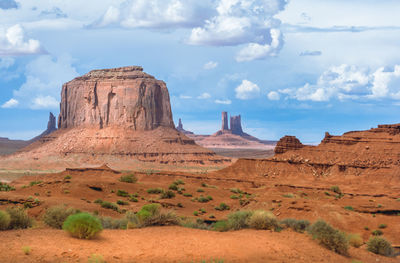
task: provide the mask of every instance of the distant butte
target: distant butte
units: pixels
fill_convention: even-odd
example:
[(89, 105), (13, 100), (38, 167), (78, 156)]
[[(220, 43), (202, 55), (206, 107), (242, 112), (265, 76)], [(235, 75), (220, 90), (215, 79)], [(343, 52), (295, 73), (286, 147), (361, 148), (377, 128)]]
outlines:
[[(142, 68), (137, 66), (115, 68), (91, 71), (64, 84), (61, 93), (60, 113), (58, 117), (58, 130), (47, 133), (21, 152), (0, 160), (0, 167), (7, 166), (8, 168), (14, 164), (19, 167), (25, 166), (31, 169), (41, 167), (60, 169), (67, 167), (82, 166), (95, 166), (107, 163), (115, 169), (125, 169), (137, 166), (138, 162), (165, 165), (223, 165), (231, 162), (229, 158), (217, 156), (214, 152), (196, 145), (194, 141), (175, 129), (172, 116), (169, 93), (165, 83), (144, 72)], [(55, 117), (50, 114), (49, 131), (55, 128)]]

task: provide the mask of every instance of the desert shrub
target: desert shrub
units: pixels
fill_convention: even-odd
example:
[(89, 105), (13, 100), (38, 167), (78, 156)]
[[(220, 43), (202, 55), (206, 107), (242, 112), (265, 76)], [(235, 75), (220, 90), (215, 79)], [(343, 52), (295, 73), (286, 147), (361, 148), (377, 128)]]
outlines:
[(387, 227), (387, 225), (385, 224), (380, 224), (378, 227), (381, 229), (383, 229)]
[(238, 230), (249, 227), (248, 222), (250, 217), (252, 216), (253, 212), (251, 211), (235, 211), (237, 212), (230, 213), (228, 216), (228, 221), (227, 219), (229, 229)]
[(90, 239), (94, 237), (101, 232), (103, 228), (99, 219), (92, 215), (88, 213), (80, 213), (74, 214), (69, 216), (65, 221), (62, 228), (66, 231), (72, 236), (81, 239)]
[(104, 256), (102, 256), (98, 254), (93, 254), (89, 257), (88, 262), (89, 263), (104, 263), (106, 262), (103, 257)]
[(198, 216), (199, 214), (199, 212), (198, 211), (194, 211), (193, 214), (194, 216)]
[(25, 255), (29, 255), (31, 252), (31, 248), (28, 246), (24, 246), (23, 245), (22, 250)]
[(161, 207), (161, 205), (159, 204), (155, 204), (149, 204), (145, 205), (138, 211), (137, 215), (142, 219), (146, 219), (146, 218), (154, 216), (160, 213)]
[(128, 205), (130, 204), (126, 201), (122, 200), (117, 200), (117, 204), (120, 205)]
[(377, 236), (383, 235), (383, 232), (382, 231), (378, 229), (379, 230), (376, 230), (372, 231), (372, 235)]
[(210, 201), (211, 199), (212, 201), (212, 197), (211, 196), (207, 197), (201, 196), (197, 199), (198, 202), (205, 203)]
[(239, 196), (237, 195), (231, 195), (230, 198), (233, 199), (239, 199)]
[(188, 193), (183, 193), (183, 196), (188, 197), (192, 197), (192, 194)]
[(342, 194), (342, 192), (340, 188), (338, 187), (340, 186), (333, 186), (329, 189), (332, 191), (338, 194)]
[(31, 227), (33, 222), (31, 218), (26, 213), (25, 209), (16, 207), (11, 207), (13, 208), (9, 208), (5, 211), (10, 215), (10, 221), (9, 228), (12, 229), (23, 229)]
[(184, 185), (185, 184), (183, 180), (179, 179), (178, 179), (174, 181), (174, 184), (179, 185)]
[(132, 228), (152, 226), (179, 225), (180, 221), (178, 216), (174, 212), (170, 211), (166, 212), (161, 212), (161, 206), (158, 204), (147, 204), (142, 207), (137, 214), (127, 213), (128, 224), (128, 228)]
[(120, 190), (117, 190), (117, 196), (126, 197), (130, 196), (128, 195), (130, 194), (126, 191), (122, 190), (118, 189)]
[(249, 219), (248, 223), (251, 228), (258, 229), (263, 229), (267, 230), (278, 229), (278, 222), (274, 215), (270, 212), (268, 211), (258, 210), (253, 212), (253, 213)]
[(229, 190), (233, 193), (240, 194), (244, 192), (237, 188), (232, 188)]
[(195, 191), (200, 192), (205, 192), (204, 189), (200, 188), (199, 188)]
[(376, 254), (387, 256), (391, 256), (394, 254), (394, 250), (390, 242), (385, 239), (381, 237), (372, 237), (368, 240), (367, 245), (367, 250)]
[(227, 204), (223, 203), (220, 203), (219, 206), (215, 207), (216, 210), (222, 211), (226, 210), (230, 210), (230, 208)]
[(220, 220), (222, 221), (218, 221), (212, 225), (212, 230), (221, 232), (225, 232), (229, 230), (229, 226), (227, 221), (225, 220)]
[(29, 186), (32, 186), (37, 185), (43, 182), (41, 181), (31, 181), (29, 184)]
[(313, 238), (318, 240), (320, 244), (333, 251), (339, 254), (346, 255), (348, 254), (347, 249), (348, 251), (348, 241), (345, 234), (334, 228), (323, 220), (318, 220), (308, 228), (308, 232), (312, 235)]
[(283, 227), (290, 228), (295, 231), (298, 232), (303, 233), (310, 224), (311, 223), (307, 220), (298, 220), (290, 218), (286, 218), (288, 219), (283, 219), (280, 223)]
[(96, 199), (94, 202), (94, 203), (101, 204), (103, 203), (103, 200), (101, 199)]
[(106, 201), (104, 201), (101, 203), (101, 207), (108, 209), (113, 209), (111, 210), (118, 211), (119, 209), (119, 208), (117, 204)]
[(294, 194), (290, 193), (285, 194), (281, 195), (286, 198), (294, 198), (295, 197)]
[(100, 222), (104, 230), (105, 229), (126, 229), (127, 227), (128, 221), (126, 218), (116, 219), (109, 217), (99, 217)]
[(64, 178), (64, 180), (69, 180), (73, 178), (69, 175), (66, 175)]
[(11, 218), (9, 214), (5, 211), (0, 210), (0, 230), (7, 230), (9, 227), (11, 220)]
[(358, 248), (364, 244), (362, 237), (358, 234), (348, 234), (347, 237), (348, 240), (350, 245), (354, 247)]
[(159, 194), (164, 192), (165, 191), (161, 188), (151, 188), (147, 190), (147, 193), (152, 194)]
[(204, 222), (204, 221), (200, 219), (194, 220), (188, 219), (184, 219), (186, 220), (182, 220), (180, 224), (183, 227), (191, 228), (195, 229), (208, 230), (210, 229), (210, 226), (205, 223)]
[(130, 196), (129, 199), (129, 201), (134, 202), (138, 202), (138, 199), (136, 197), (132, 196)]
[(121, 176), (119, 180), (122, 182), (129, 183), (136, 183), (138, 179), (132, 174), (128, 174), (130, 175), (125, 175)]
[(175, 193), (173, 191), (167, 190), (169, 191), (166, 191), (160, 194), (160, 199), (170, 199), (175, 197)]
[(53, 206), (55, 207), (51, 207), (46, 210), (43, 216), (43, 221), (49, 226), (53, 228), (60, 229), (62, 229), (62, 226), (64, 222), (67, 218), (69, 216), (76, 213), (76, 210), (72, 208), (67, 208), (64, 206)]
[(177, 191), (178, 189), (178, 185), (174, 183), (172, 183), (169, 187), (170, 191), (171, 190)]
[(6, 191), (6, 192), (10, 191), (14, 191), (15, 189), (15, 188), (5, 183), (0, 182), (0, 191)]

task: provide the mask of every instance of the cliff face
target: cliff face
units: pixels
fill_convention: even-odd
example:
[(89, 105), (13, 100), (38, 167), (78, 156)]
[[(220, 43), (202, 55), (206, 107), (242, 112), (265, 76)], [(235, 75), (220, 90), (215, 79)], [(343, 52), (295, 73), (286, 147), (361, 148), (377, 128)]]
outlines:
[(278, 142), (274, 150), (276, 154), (280, 154), (291, 150), (296, 150), (301, 148), (304, 146), (300, 141), (299, 139), (294, 136), (283, 136)]
[(92, 126), (100, 128), (116, 126), (129, 128), (135, 130), (152, 130), (161, 126), (174, 128), (168, 90), (164, 82), (156, 79), (152, 76), (145, 73), (141, 67), (132, 66), (112, 69), (94, 70), (63, 85), (61, 94), (60, 113), (58, 120), (58, 125), (60, 129), (72, 128), (83, 126)]

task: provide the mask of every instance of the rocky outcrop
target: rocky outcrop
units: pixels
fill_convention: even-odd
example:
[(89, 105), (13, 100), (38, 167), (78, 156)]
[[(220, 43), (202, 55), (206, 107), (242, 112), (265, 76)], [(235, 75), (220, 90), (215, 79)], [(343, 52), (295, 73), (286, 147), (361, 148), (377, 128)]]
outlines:
[(124, 127), (135, 130), (152, 130), (161, 126), (174, 128), (168, 90), (164, 82), (156, 79), (152, 76), (143, 72), (142, 67), (131, 66), (111, 69), (94, 70), (63, 85), (58, 122), (59, 129), (73, 128), (82, 126), (103, 128), (115, 126)]
[(44, 132), (28, 141), (28, 144), (30, 144), (41, 139), (42, 138), (48, 135), (57, 130), (56, 125), (56, 119), (52, 112), (49, 113), (49, 118), (47, 126), (47, 128)]
[(229, 129), (228, 125), (228, 121), (227, 112), (222, 112), (222, 124), (221, 131), (228, 131)]
[(288, 151), (292, 150), (296, 150), (301, 148), (304, 146), (300, 141), (299, 139), (294, 136), (283, 136), (278, 142), (274, 150), (276, 154), (281, 154)]
[(180, 117), (179, 119), (178, 126), (176, 128), (178, 131), (183, 133), (187, 135), (193, 134), (193, 132), (185, 130), (183, 127), (183, 125)]
[(242, 129), (241, 122), (241, 115), (237, 115), (239, 116), (231, 116), (230, 119), (230, 129), (232, 133), (238, 135), (242, 135), (244, 134)]

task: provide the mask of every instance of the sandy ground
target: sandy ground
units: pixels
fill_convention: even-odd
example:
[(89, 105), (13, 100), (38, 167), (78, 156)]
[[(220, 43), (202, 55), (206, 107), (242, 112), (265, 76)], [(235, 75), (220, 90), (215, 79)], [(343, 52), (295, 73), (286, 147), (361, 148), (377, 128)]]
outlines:
[[(364, 263), (371, 262), (399, 262), (398, 259), (387, 258), (368, 253), (364, 248), (350, 249), (350, 257), (344, 257), (334, 253), (322, 247), (306, 235), (288, 231), (284, 231), (280, 233), (268, 231), (245, 230), (223, 233), (177, 227), (155, 227), (131, 230), (104, 230), (99, 237), (93, 240), (81, 240), (73, 238), (61, 230), (45, 229), (17, 230), (0, 232), (0, 262), (8, 263), (31, 262), (88, 262), (88, 258), (94, 254), (101, 255), (106, 262), (199, 262), (213, 260), (223, 260), (223, 262), (302, 262), (306, 263), (313, 262), (351, 262), (356, 259)], [(29, 255), (25, 255), (22, 250), (22, 246), (28, 246), (32, 249)]]

